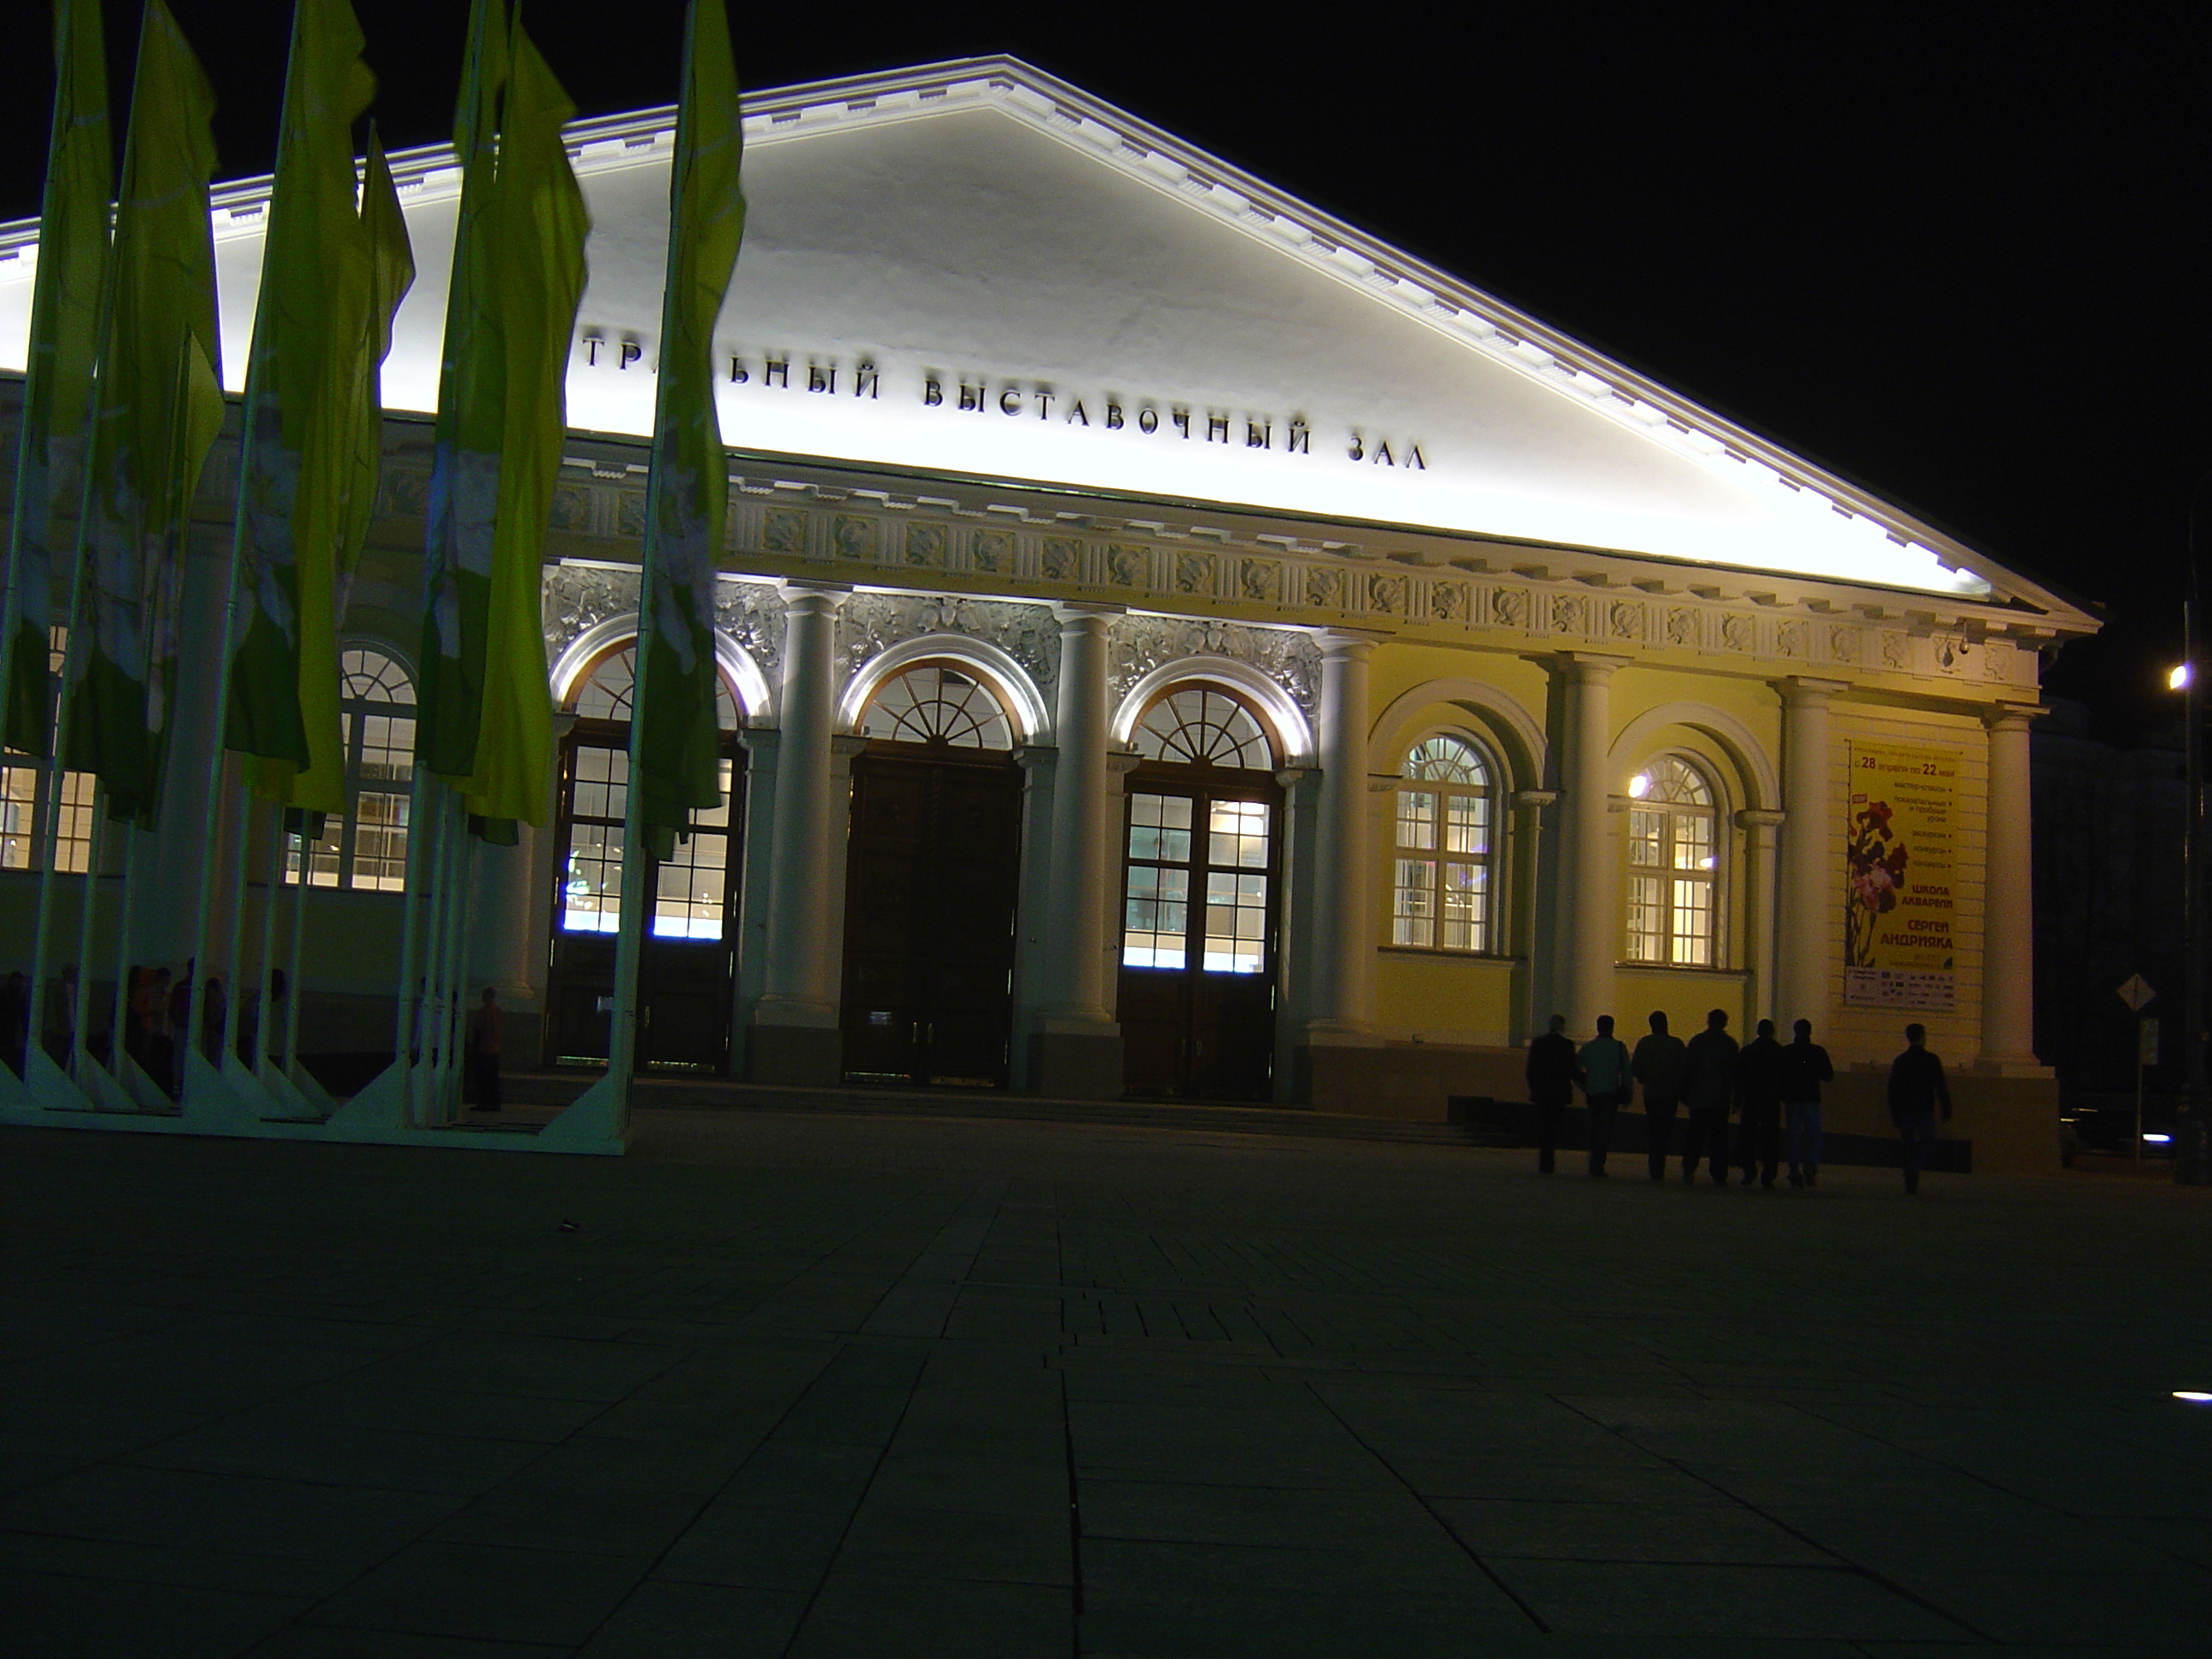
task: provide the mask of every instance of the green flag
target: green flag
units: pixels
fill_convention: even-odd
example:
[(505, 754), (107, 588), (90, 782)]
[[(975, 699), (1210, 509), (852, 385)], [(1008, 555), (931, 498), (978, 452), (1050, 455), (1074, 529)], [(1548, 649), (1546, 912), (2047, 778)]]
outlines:
[(82, 487), (82, 459), (92, 403), (113, 168), (105, 58), (98, 0), (55, 0), (56, 95), (40, 220), (9, 553), (4, 705), (5, 745), (44, 757), (50, 750), (48, 659), (53, 565), (74, 550), (75, 529), (57, 525), (57, 518), (73, 518)]
[(350, 127), (372, 95), (374, 82), (359, 58), (364, 41), (348, 0), (298, 0), (263, 258), (244, 415), (245, 431), (234, 544), (243, 625), (229, 666), (226, 745), (258, 758), (250, 769), (258, 793), (312, 811), (343, 811), (343, 787), (297, 790), (295, 779), (310, 773), (315, 750), (334, 755), (338, 738), (335, 690), (326, 700), (328, 731), (310, 732), (303, 714), (303, 689), (337, 678), (332, 609), (347, 488), (351, 483), (357, 378), (368, 332), (368, 252), (356, 202)]
[(298, 705), (308, 744), (310, 764), (297, 771), (288, 762), (257, 759), (250, 763), (251, 781), (264, 799), (305, 810), (315, 819), (345, 810), (343, 736), (340, 716), (337, 632), (346, 613), (351, 581), (367, 538), (380, 478), (383, 415), (380, 370), (390, 347), (392, 319), (415, 276), (411, 247), (388, 164), (372, 126), (362, 187), (362, 279), (352, 288), (360, 308), (349, 319), (339, 364), (337, 427), (329, 445), (337, 466), (329, 498), (335, 579), (325, 584), (308, 561), (301, 561)]
[(505, 368), (492, 278), (498, 252), (489, 198), (494, 188), (497, 100), (508, 75), (504, 0), (474, 0), (453, 135), (463, 179), (450, 275), (425, 536), (423, 629), (419, 666), (417, 752), (421, 763), (451, 778), (472, 772), (482, 718), (485, 642), (489, 623), (492, 530), (500, 477)]
[(691, 0), (672, 180), (670, 228), (643, 577), (647, 617), (631, 744), (633, 787), (640, 791), (640, 820), (655, 856), (665, 858), (695, 808), (715, 806), (720, 797), (713, 618), (714, 588), (726, 520), (729, 477), (715, 401), (713, 335), (738, 256), (746, 210), (740, 186), (741, 138), (738, 92), (722, 0)]
[(67, 744), (69, 767), (99, 775), (115, 817), (149, 823), (157, 809), (172, 698), (184, 537), (195, 487), (222, 417), (208, 183), (215, 167), (210, 85), (162, 0), (146, 0), (113, 246), (112, 295), (95, 399), (82, 556), (88, 561), (93, 634), (83, 679), (73, 698)]
[(572, 330), (584, 283), (587, 216), (561, 133), (574, 108), (519, 22), (513, 32), (492, 211), (498, 247), (492, 285), (504, 354), (502, 428), (489, 573), (480, 724), (471, 768), (458, 784), (471, 816), (544, 824), (550, 801), (551, 708), (542, 623), (542, 561), (565, 430), (565, 384)]
[(368, 537), (380, 482), (383, 425), (380, 371), (390, 351), (395, 315), (416, 276), (412, 249), (393, 178), (373, 124), (362, 176), (361, 219), (368, 254), (367, 330), (361, 338), (351, 399), (353, 423), (345, 445), (350, 463), (343, 492), (343, 526), (339, 543), (339, 596), (335, 613), (343, 617), (347, 592)]

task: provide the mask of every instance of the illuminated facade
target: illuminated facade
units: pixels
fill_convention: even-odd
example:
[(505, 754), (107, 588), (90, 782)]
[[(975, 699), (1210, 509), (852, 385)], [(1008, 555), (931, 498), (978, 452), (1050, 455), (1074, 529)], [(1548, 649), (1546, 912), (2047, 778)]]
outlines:
[[(647, 1060), (781, 1083), (869, 1082), (1253, 1100), (1441, 1119), (1449, 1094), (1518, 1094), (1518, 1045), (1554, 1011), (1585, 1033), (1597, 1015), (1810, 1018), (1841, 1064), (1886, 1060), (1911, 1018), (1966, 1079), (1961, 1122), (1982, 1165), (2033, 1162), (2056, 1094), (2032, 1051), (2027, 743), (2041, 652), (2094, 624), (2073, 606), (1926, 525), (1440, 273), (1018, 62), (988, 59), (758, 94), (747, 101), (748, 238), (722, 323), (732, 504), (720, 610), (728, 803), (662, 867), (644, 988)], [(544, 591), (547, 664), (562, 737), (546, 828), (480, 857), (475, 963), (555, 1062), (605, 1054), (629, 689), (672, 115), (583, 123), (573, 149), (595, 228), (569, 378), (570, 457), (556, 493)], [(345, 623), (349, 762), (361, 807), (312, 853), (305, 1048), (373, 1049), (388, 1030), (397, 942), (388, 908), (410, 709), (422, 512), (457, 176), (445, 151), (394, 158), (422, 275), (396, 330), (382, 507)], [(216, 194), (227, 372), (243, 374), (267, 181)], [(36, 226), (0, 244), (1, 350), (20, 356)], [(1932, 757), (1922, 796), (1870, 800), (1854, 769)], [(1832, 1127), (1872, 1107), (1871, 1072), (1844, 1079)], [(210, 532), (225, 511), (220, 452), (206, 493)]]

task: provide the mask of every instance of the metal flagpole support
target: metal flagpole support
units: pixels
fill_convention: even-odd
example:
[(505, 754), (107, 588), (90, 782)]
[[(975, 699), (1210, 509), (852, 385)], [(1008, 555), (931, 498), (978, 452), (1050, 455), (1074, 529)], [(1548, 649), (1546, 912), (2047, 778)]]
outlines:
[(279, 1052), (284, 1072), (297, 1086), (305, 1087), (309, 1079), (300, 1062), (298, 1043), (299, 1011), (302, 998), (301, 972), (303, 962), (307, 901), (311, 883), (309, 842), (303, 827), (295, 837), (298, 848), (299, 877), (292, 899), (292, 915), (288, 942), (288, 964), (284, 998), (284, 1024)]
[[(94, 778), (88, 809), (87, 866), (78, 920), (77, 946), (75, 957), (76, 981), (70, 994), (70, 1041), (62, 1063), (73, 1078), (81, 1078), (81, 1063), (89, 1060), (86, 1018), (91, 985), (92, 941), (102, 864), (107, 849), (101, 811), (103, 793)], [(111, 1033), (111, 1062), (120, 1033)]]

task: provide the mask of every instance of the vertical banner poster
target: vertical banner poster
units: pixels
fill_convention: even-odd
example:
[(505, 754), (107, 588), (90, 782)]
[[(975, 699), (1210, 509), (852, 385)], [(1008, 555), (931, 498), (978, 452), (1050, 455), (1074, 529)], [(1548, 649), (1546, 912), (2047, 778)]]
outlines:
[(1955, 885), (1958, 755), (1956, 751), (1853, 740), (1849, 745), (1845, 873), (1844, 1001), (1849, 1006), (1949, 1012), (1955, 1003)]

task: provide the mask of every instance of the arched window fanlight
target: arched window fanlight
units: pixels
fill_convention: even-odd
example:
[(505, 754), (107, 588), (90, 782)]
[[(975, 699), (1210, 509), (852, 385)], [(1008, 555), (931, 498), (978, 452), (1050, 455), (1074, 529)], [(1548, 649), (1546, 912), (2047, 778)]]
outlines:
[(1715, 790), (1707, 777), (1686, 758), (1670, 754), (1658, 758), (1629, 781), (1627, 953), (1629, 961), (1707, 967), (1717, 965), (1719, 843)]
[[(631, 719), (635, 677), (635, 647), (632, 642), (599, 659), (572, 697), (571, 710), (579, 719), (626, 723)], [(715, 680), (718, 728), (735, 732), (741, 723), (736, 702), (719, 673)]]
[(975, 750), (1009, 751), (1014, 747), (1014, 729), (1003, 705), (991, 690), (974, 675), (947, 664), (922, 662), (887, 679), (873, 694), (859, 723), (861, 734), (872, 738)]
[(1494, 814), (1492, 771), (1480, 750), (1466, 738), (1445, 732), (1422, 739), (1407, 753), (1403, 772), (1407, 783), (1397, 792), (1391, 943), (1406, 947), (1477, 953), (1491, 948), (1492, 903), (1490, 872)]
[[(416, 721), (416, 691), (404, 668), (389, 656), (372, 649), (355, 647), (340, 652), (340, 714), (348, 809), (343, 817), (326, 818), (322, 836), (307, 848), (308, 879), (311, 885), (392, 891), (404, 890)], [(286, 880), (294, 884), (300, 879), (298, 850), (288, 851)]]
[(1273, 746), (1264, 729), (1243, 702), (1228, 692), (1210, 687), (1188, 686), (1170, 691), (1147, 708), (1132, 736), (1133, 747), (1144, 757), (1165, 763), (1273, 770), (1275, 762)]

